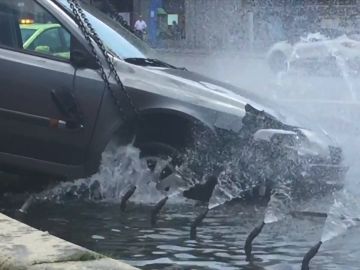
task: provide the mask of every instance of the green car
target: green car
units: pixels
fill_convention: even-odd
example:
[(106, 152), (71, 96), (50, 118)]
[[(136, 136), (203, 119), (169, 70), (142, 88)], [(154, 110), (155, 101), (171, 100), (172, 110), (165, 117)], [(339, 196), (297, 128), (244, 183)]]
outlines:
[(44, 53), (66, 59), (70, 59), (70, 50), (69, 46), (70, 42), (70, 37), (69, 33), (58, 24), (20, 24), (21, 35), (22, 35), (23, 48), (29, 50)]

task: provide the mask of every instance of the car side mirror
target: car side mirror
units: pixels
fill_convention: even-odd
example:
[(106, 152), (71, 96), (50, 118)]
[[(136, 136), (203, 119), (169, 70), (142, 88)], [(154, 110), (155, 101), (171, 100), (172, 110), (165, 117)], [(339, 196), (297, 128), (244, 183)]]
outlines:
[(96, 62), (93, 58), (87, 51), (81, 50), (72, 50), (70, 54), (70, 60), (73, 65), (79, 68), (93, 68), (97, 67)]
[(85, 49), (83, 45), (73, 38), (72, 39), (71, 43), (70, 56), (70, 61), (75, 67), (79, 68), (83, 68), (98, 69), (98, 65), (95, 58), (89, 51)]

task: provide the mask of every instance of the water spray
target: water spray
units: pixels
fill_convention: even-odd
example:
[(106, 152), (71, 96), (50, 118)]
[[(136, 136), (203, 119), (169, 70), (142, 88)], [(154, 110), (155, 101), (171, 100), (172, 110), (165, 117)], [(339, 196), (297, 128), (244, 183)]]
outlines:
[(25, 202), (19, 210), (19, 212), (24, 213), (22, 214), (27, 214), (28, 212), (28, 210), (32, 204), (35, 200), (35, 197), (32, 195), (30, 195), (30, 196)]
[(134, 193), (136, 190), (136, 186), (131, 186), (129, 189), (124, 195), (121, 200), (120, 209), (124, 212), (126, 210), (127, 202)]
[(21, 207), (21, 208), (16, 211), (15, 215), (18, 219), (22, 219), (24, 216), (28, 214), (28, 211), (31, 206), (36, 200), (35, 196), (34, 195), (30, 195), (29, 197), (24, 203)]
[(291, 216), (296, 218), (297, 217), (303, 217), (320, 218), (327, 218), (328, 216), (328, 214), (324, 212), (305, 211), (291, 211), (290, 214)]
[(206, 216), (209, 210), (209, 208), (206, 209), (206, 210), (199, 215), (198, 215), (194, 221), (191, 225), (190, 234), (190, 239), (192, 240), (196, 240), (197, 234), (197, 228), (202, 222)]
[(323, 242), (321, 241), (319, 241), (316, 245), (311, 248), (305, 255), (302, 262), (301, 270), (310, 270), (309, 265), (309, 264), (311, 260), (318, 252)]
[(252, 260), (252, 243), (256, 237), (260, 234), (266, 223), (267, 224), (276, 223), (284, 218), (288, 214), (291, 203), (290, 188), (287, 187), (288, 183), (282, 181), (280, 186), (272, 190), (272, 194), (266, 208), (264, 218), (261, 224), (253, 229), (248, 236), (245, 243), (244, 248), (245, 253), (247, 262)]
[[(248, 236), (246, 240), (244, 248), (247, 262), (252, 260), (252, 243), (255, 238), (260, 234), (266, 223), (267, 222), (263, 222), (262, 224), (254, 228)], [(328, 216), (327, 213), (322, 212), (302, 211), (291, 211), (290, 214), (294, 217), (302, 217), (321, 218), (325, 218)], [(312, 257), (309, 257), (311, 253), (309, 252), (304, 258), (309, 258), (309, 262), (313, 256), (315, 256), (316, 252)]]
[[(213, 175), (208, 175), (205, 183), (203, 184), (198, 184), (196, 185), (186, 193), (184, 191), (184, 196), (189, 195), (191, 191), (194, 194), (205, 194), (199, 199), (202, 201), (209, 203), (211, 198), (213, 195), (215, 187), (218, 185), (218, 177), (217, 177)], [(202, 222), (208, 214), (209, 210), (214, 208), (218, 205), (215, 205), (211, 207), (208, 206), (205, 211), (199, 214), (192, 223), (190, 229), (190, 239), (192, 240), (196, 240), (197, 236), (197, 228)]]
[(248, 236), (245, 243), (244, 249), (246, 257), (246, 261), (251, 261), (252, 259), (252, 243), (255, 238), (260, 234), (265, 225), (265, 222), (262, 222), (259, 226), (255, 227)]
[(154, 226), (156, 225), (157, 219), (159, 213), (166, 203), (168, 199), (168, 196), (166, 196), (166, 197), (160, 200), (154, 207), (151, 212), (151, 225)]

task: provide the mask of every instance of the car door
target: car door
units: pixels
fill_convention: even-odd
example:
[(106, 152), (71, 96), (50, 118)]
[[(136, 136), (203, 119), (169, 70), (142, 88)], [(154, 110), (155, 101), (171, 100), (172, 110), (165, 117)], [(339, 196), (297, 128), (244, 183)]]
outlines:
[[(21, 11), (17, 10), (19, 6), (10, 1), (6, 2), (0, 8), (0, 72), (0, 163), (15, 163), (24, 166), (33, 166), (32, 161), (45, 161), (49, 164), (64, 164), (70, 166), (77, 166), (83, 164), (86, 158), (87, 148), (90, 142), (104, 87), (103, 83), (95, 70), (85, 69), (77, 70), (70, 61), (71, 48), (69, 52), (59, 51), (71, 46), (64, 41), (74, 43), (74, 38), (68, 30), (44, 8), (35, 1), (29, 0), (32, 4), (28, 12), (37, 23), (46, 24), (51, 17), (51, 23), (58, 24), (61, 30), (56, 29), (61, 40), (57, 41), (55, 32), (50, 32), (51, 38), (42, 37), (42, 41), (33, 48), (24, 49), (19, 24), (20, 19), (17, 14), (21, 15)], [(40, 21), (45, 16), (47, 21)], [(60, 44), (61, 47), (51, 48)]]

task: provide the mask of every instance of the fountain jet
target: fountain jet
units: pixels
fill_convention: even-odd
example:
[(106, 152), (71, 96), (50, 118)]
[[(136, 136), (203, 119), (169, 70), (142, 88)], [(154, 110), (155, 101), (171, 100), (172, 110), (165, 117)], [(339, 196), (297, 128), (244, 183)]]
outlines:
[(316, 245), (311, 248), (305, 255), (303, 259), (302, 264), (301, 270), (309, 270), (309, 264), (311, 260), (318, 252), (322, 244), (322, 241), (319, 241)]
[(22, 220), (23, 220), (28, 213), (28, 211), (32, 204), (36, 201), (36, 197), (34, 195), (30, 195), (29, 197), (24, 203), (21, 207), (21, 208), (15, 211), (15, 218), (21, 221)]
[(131, 186), (129, 189), (124, 195), (121, 200), (120, 209), (124, 212), (126, 210), (127, 202), (134, 193), (136, 189), (136, 186)]
[(151, 212), (151, 225), (154, 226), (155, 226), (157, 221), (157, 217), (159, 213), (166, 203), (168, 199), (168, 196), (166, 196), (166, 197), (159, 201), (155, 206)]
[(29, 197), (18, 211), (23, 214), (27, 214), (28, 212), (28, 210), (35, 200), (35, 197), (33, 195), (29, 195), (31, 196)]
[(206, 216), (209, 210), (209, 208), (208, 207), (205, 211), (198, 216), (196, 218), (192, 224), (191, 223), (190, 238), (192, 240), (196, 240), (197, 234), (197, 228), (202, 222)]
[(290, 214), (291, 216), (296, 218), (297, 217), (301, 217), (299, 218), (306, 217), (323, 218), (327, 218), (328, 216), (328, 214), (323, 212), (305, 211), (291, 211)]
[(265, 222), (262, 222), (261, 225), (258, 226), (253, 229), (247, 238), (245, 244), (244, 248), (246, 257), (247, 262), (252, 260), (252, 243), (255, 238), (260, 234), (262, 230), (265, 225)]

